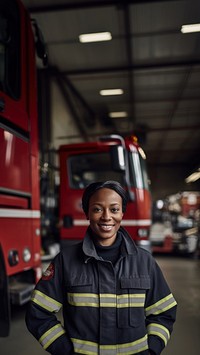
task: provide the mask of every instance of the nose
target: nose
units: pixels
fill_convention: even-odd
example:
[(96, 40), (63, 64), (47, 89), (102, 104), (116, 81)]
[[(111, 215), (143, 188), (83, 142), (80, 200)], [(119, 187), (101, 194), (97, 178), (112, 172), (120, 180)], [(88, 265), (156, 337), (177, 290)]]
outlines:
[(102, 219), (107, 221), (111, 219), (110, 213), (109, 209), (104, 209), (101, 217)]

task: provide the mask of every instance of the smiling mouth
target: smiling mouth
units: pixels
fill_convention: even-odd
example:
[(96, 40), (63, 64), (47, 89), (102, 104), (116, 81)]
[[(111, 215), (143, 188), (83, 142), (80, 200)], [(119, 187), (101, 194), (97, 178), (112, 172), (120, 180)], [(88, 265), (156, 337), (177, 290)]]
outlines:
[(111, 225), (99, 224), (99, 226), (102, 230), (106, 231), (110, 231), (112, 229), (114, 225)]

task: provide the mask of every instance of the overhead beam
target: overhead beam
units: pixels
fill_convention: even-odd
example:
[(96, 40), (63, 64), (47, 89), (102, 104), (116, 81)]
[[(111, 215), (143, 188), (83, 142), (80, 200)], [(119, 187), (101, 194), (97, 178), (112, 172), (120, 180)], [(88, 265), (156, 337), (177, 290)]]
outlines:
[(97, 74), (121, 72), (133, 70), (144, 70), (159, 69), (173, 67), (195, 66), (196, 64), (196, 66), (200, 65), (200, 58), (197, 58), (197, 59), (178, 61), (166, 61), (151, 63), (148, 62), (144, 63), (136, 64), (121, 66), (113, 67), (115, 66), (107, 67), (100, 67), (83, 69), (79, 69), (66, 71), (62, 71), (61, 74), (68, 75), (68, 76), (77, 75)]
[[(34, 13), (54, 12), (58, 11), (75, 10), (81, 9), (92, 8), (110, 6), (122, 6), (130, 4), (137, 4), (153, 2), (151, 3), (166, 1), (164, 0), (150, 0), (152, 1), (146, 0), (100, 0), (96, 1), (92, 0), (87, 0), (83, 2), (82, 1), (78, 1), (74, 2), (74, 1), (69, 2), (66, 4), (62, 4), (34, 6), (29, 6), (28, 8), (29, 12)], [(176, 0), (166, 0), (170, 2), (176, 1)]]
[[(200, 130), (200, 123), (199, 125), (177, 126), (171, 127), (173, 126), (162, 127), (148, 128), (146, 129), (146, 133), (162, 132), (163, 130), (163, 132), (170, 131), (182, 131), (186, 130), (184, 131), (193, 130)], [(138, 127), (137, 130), (138, 131), (139, 131)]]
[[(125, 40), (127, 63), (129, 67), (131, 67), (133, 62), (132, 54), (131, 41), (131, 32), (130, 17), (130, 13), (129, 6), (127, 5), (123, 7), (124, 20), (125, 28)], [(129, 95), (130, 119), (129, 117), (129, 120), (131, 125), (130, 129), (134, 123), (135, 119), (135, 104), (134, 85), (134, 75), (132, 71), (130, 69), (128, 76), (128, 81), (129, 91), (128, 89)]]
[[(147, 128), (146, 131), (147, 134), (150, 133), (164, 131), (178, 131), (183, 130), (181, 131), (187, 130), (185, 131), (192, 130), (200, 130), (200, 125), (193, 125), (191, 126), (185, 126), (169, 127), (163, 127)], [(94, 133), (89, 133), (88, 136), (93, 138), (98, 137), (102, 135), (107, 134), (107, 130), (105, 133), (101, 131)], [(66, 135), (58, 137), (56, 138), (59, 139), (67, 139), (65, 138), (73, 139), (79, 137), (79, 136), (75, 134), (76, 135)], [(130, 132), (124, 132), (124, 133), (120, 135), (127, 136), (131, 135), (130, 134)], [(141, 130), (136, 127), (136, 131), (140, 131)], [(179, 147), (178, 149), (180, 149)]]
[(71, 114), (74, 119), (74, 121), (79, 132), (82, 137), (85, 141), (88, 141), (88, 136), (86, 131), (82, 124), (82, 123), (79, 116), (76, 111), (73, 103), (67, 91), (66, 84), (62, 79), (63, 78), (59, 75), (56, 76), (57, 83), (62, 94), (65, 99), (65, 101), (69, 110), (70, 110)]
[(87, 122), (90, 126), (94, 126), (94, 121), (95, 113), (90, 106), (86, 101), (81, 95), (80, 93), (71, 82), (67, 77), (68, 76), (63, 76), (58, 69), (59, 68), (54, 68), (51, 73), (52, 75), (56, 77), (59, 76), (60, 78), (69, 88), (72, 93), (78, 100), (82, 106), (86, 111), (88, 115), (86, 116), (88, 117)]

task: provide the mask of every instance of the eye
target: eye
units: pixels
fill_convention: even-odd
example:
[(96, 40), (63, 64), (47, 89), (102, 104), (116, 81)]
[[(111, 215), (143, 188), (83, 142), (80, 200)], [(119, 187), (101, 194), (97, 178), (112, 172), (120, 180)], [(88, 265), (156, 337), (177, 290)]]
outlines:
[(112, 213), (118, 213), (120, 210), (120, 208), (118, 207), (114, 207), (111, 209)]
[(102, 211), (103, 210), (99, 207), (94, 207), (93, 210), (94, 213), (97, 213)]

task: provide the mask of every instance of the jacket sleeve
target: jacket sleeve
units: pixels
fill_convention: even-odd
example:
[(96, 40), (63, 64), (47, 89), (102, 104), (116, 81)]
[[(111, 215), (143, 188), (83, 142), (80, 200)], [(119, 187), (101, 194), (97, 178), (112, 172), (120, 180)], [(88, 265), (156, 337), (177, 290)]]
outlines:
[(61, 254), (58, 254), (50, 264), (35, 288), (32, 295), (31, 300), (28, 306), (26, 314), (26, 324), (28, 329), (39, 342), (45, 350), (53, 355), (73, 354), (73, 348), (72, 343), (63, 327), (55, 314), (62, 308), (63, 300), (63, 289), (62, 285), (63, 281), (63, 276), (62, 259)]
[(148, 342), (150, 351), (154, 354), (159, 355), (167, 344), (171, 334), (176, 317), (176, 309), (177, 303), (173, 296), (165, 279), (156, 261), (152, 258), (151, 280), (151, 284), (150, 288), (147, 293), (146, 301), (145, 305), (146, 323), (148, 334)]

